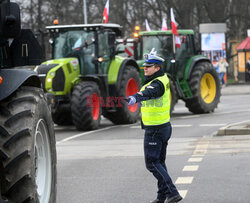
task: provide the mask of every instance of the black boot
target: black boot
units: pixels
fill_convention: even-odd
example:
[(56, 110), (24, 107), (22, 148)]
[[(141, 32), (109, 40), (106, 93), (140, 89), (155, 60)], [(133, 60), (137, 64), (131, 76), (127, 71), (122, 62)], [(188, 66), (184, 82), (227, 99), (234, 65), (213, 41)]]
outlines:
[(156, 199), (152, 201), (149, 202), (152, 203), (164, 203), (164, 201), (162, 200)]
[(174, 203), (178, 202), (182, 200), (182, 198), (179, 194), (177, 195), (176, 195), (167, 199), (166, 202), (167, 203)]

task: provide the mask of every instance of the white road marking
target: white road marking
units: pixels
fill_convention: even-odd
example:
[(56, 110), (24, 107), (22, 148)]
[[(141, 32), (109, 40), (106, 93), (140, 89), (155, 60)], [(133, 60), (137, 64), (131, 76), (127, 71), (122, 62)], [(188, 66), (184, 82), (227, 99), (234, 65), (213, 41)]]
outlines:
[(198, 154), (192, 154), (192, 157), (204, 157), (206, 155), (204, 154), (200, 154), (196, 153)]
[(193, 125), (172, 125), (172, 127), (178, 127), (176, 128), (181, 127), (191, 127)]
[[(191, 162), (200, 162), (204, 159), (201, 156), (205, 156), (206, 152), (207, 154), (207, 150), (209, 143), (209, 141), (205, 139), (207, 138), (202, 138), (198, 143), (195, 148), (192, 154), (192, 157), (188, 159), (189, 164)], [(192, 184), (193, 179), (194, 177), (192, 176), (188, 176), (190, 177), (178, 177), (175, 183), (176, 184)], [(182, 171), (184, 172), (188, 172), (193, 171), (191, 172), (198, 171), (199, 167), (199, 165), (185, 165)], [(184, 199), (186, 195), (188, 191), (188, 190), (179, 190), (180, 194)], [(195, 156), (199, 156), (200, 157), (193, 157)]]
[(196, 147), (193, 153), (193, 155), (195, 155), (204, 156), (207, 152), (207, 150), (209, 142), (207, 141), (200, 141), (198, 145)]
[(186, 197), (188, 190), (178, 190), (179, 194), (181, 195), (183, 199)]
[(224, 112), (215, 113), (211, 114), (214, 115), (217, 116), (215, 115), (229, 114), (239, 113), (243, 112), (247, 112), (248, 111), (249, 113), (250, 109), (243, 109), (245, 110), (232, 111)]
[(77, 134), (73, 136), (68, 137), (60, 141), (56, 142), (57, 145), (68, 141), (74, 139), (88, 134), (92, 134), (93, 133), (102, 131), (117, 127), (118, 126), (110, 126), (112, 127), (108, 127), (96, 130), (86, 132), (78, 134)]
[(190, 177), (192, 176), (188, 177), (178, 177), (176, 181), (175, 180), (175, 184), (191, 184), (193, 180), (194, 177)]
[(197, 171), (199, 167), (199, 165), (188, 165), (184, 166), (184, 167), (182, 171)]
[[(100, 140), (92, 139), (74, 139), (62, 142), (57, 145), (58, 160), (95, 159), (101, 159), (111, 157), (144, 157), (143, 148), (143, 136), (139, 139), (98, 139)], [(197, 142), (197, 138), (176, 138), (172, 137), (170, 141), (168, 149), (168, 156), (177, 155), (191, 155), (194, 149), (192, 144)]]
[(228, 124), (200, 124), (201, 127), (212, 127), (221, 126), (225, 126)]
[(200, 162), (204, 159), (200, 157), (198, 158), (189, 158), (188, 162)]
[(182, 111), (186, 111), (188, 109), (185, 107), (181, 108), (180, 106), (179, 108), (175, 108), (173, 112), (174, 113), (178, 112), (177, 111), (181, 112)]
[(207, 149), (208, 148), (208, 144), (210, 143), (207, 142), (203, 142), (205, 143), (201, 143), (196, 146), (196, 149)]
[(182, 119), (193, 118), (199, 118), (201, 116), (199, 115), (189, 115), (191, 116), (186, 116), (178, 117)]
[(205, 156), (205, 155), (207, 152), (207, 150), (202, 150), (196, 149), (193, 153), (193, 155), (204, 156)]
[[(219, 124), (201, 124), (198, 126), (203, 127), (215, 127), (222, 126), (226, 126), (229, 124), (223, 123)], [(175, 128), (180, 128), (191, 127), (194, 125), (190, 124), (184, 124), (182, 125), (180, 124), (181, 125), (177, 124), (174, 125), (173, 123), (172, 127)], [(134, 129), (138, 129), (142, 127), (139, 125), (137, 126), (131, 126), (130, 128)], [(124, 127), (123, 125), (122, 127)]]

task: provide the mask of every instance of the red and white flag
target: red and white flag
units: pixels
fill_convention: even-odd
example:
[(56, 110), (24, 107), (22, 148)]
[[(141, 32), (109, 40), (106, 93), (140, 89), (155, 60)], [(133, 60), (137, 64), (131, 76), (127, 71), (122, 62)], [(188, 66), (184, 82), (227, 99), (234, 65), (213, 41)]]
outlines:
[(103, 13), (103, 21), (105, 24), (108, 23), (109, 8), (109, 0), (107, 0)]
[(146, 31), (151, 31), (151, 30), (148, 23), (147, 19), (145, 19), (146, 29)]
[(162, 21), (162, 29), (163, 31), (167, 31), (168, 29), (166, 21), (166, 18), (163, 18)]
[(180, 48), (181, 43), (180, 40), (179, 35), (177, 29), (177, 23), (176, 23), (172, 7), (170, 11), (171, 13), (171, 29), (173, 36), (174, 34), (176, 47)]

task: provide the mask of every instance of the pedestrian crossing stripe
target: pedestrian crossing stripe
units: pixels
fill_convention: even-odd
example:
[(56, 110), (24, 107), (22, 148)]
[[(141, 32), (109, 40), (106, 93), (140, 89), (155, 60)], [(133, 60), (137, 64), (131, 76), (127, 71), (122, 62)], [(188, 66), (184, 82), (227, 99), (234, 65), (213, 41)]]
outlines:
[(176, 184), (191, 184), (193, 180), (194, 177), (178, 177), (175, 183)]
[(184, 166), (184, 167), (182, 171), (197, 171), (199, 167), (199, 165), (188, 165)]
[(204, 159), (200, 157), (198, 158), (189, 158), (188, 162), (200, 162)]
[(178, 190), (179, 194), (181, 195), (183, 199), (186, 197), (188, 190)]

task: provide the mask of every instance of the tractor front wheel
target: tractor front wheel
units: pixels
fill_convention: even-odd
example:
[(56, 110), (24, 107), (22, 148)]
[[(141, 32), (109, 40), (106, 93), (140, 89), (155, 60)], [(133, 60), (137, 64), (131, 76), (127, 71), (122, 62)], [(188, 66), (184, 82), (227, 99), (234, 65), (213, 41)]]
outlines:
[(53, 122), (51, 118), (51, 114), (44, 95), (42, 89), (34, 87), (20, 87), (15, 93), (3, 101), (1, 101), (0, 108), (0, 158), (3, 162), (4, 170), (4, 179), (0, 180), (5, 182), (1, 186), (1, 192), (5, 198), (14, 203), (26, 202), (33, 203), (56, 203), (56, 151)]
[(193, 95), (193, 98), (189, 99), (186, 100), (186, 106), (189, 110), (191, 112), (196, 114), (213, 112), (214, 110), (217, 106), (219, 102), (221, 94), (220, 91), (220, 84), (218, 75), (216, 71), (210, 63), (206, 62), (201, 62), (203, 63), (199, 63), (195, 66), (190, 78), (189, 83), (190, 88)]
[(89, 81), (85, 81), (81, 82), (75, 86), (72, 95), (71, 105), (72, 115), (72, 120), (74, 124), (78, 130), (93, 130), (98, 128), (100, 123), (102, 111), (100, 97), (101, 99), (101, 96), (100, 91), (98, 86), (95, 82)]

